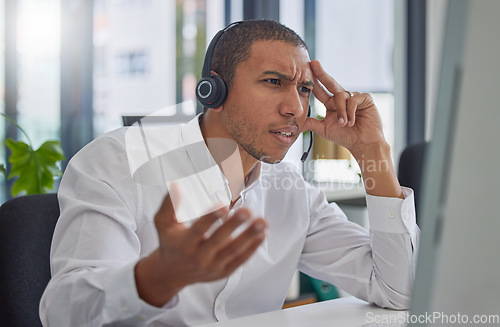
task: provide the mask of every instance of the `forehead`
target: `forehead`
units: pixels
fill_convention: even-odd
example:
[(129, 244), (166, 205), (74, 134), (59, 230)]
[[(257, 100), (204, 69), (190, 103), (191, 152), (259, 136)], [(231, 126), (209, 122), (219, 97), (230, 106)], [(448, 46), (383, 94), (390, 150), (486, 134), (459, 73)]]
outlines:
[(248, 63), (252, 70), (257, 73), (268, 71), (278, 71), (293, 76), (299, 75), (300, 79), (312, 80), (312, 72), (309, 65), (310, 59), (306, 48), (283, 41), (257, 41), (252, 45), (248, 59), (244, 63)]

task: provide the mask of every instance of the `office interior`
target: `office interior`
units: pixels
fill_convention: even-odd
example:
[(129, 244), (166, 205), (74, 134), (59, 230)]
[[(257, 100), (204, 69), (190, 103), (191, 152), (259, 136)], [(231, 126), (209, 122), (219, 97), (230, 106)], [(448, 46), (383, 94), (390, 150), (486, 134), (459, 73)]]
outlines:
[[(27, 132), (35, 148), (48, 139), (60, 139), (66, 159), (59, 164), (63, 171), (68, 160), (85, 145), (98, 136), (123, 125), (122, 116), (145, 116), (161, 110), (177, 122), (191, 119), (199, 110), (195, 102), (194, 89), (201, 72), (206, 47), (214, 34), (232, 21), (261, 18), (278, 20), (296, 31), (307, 43), (311, 57), (320, 60), (327, 71), (348, 90), (372, 93), (384, 122), (384, 133), (393, 150), (393, 159), (397, 167), (401, 153), (407, 146), (431, 140), (441, 54), (447, 0), (196, 0), (0, 0), (0, 111), (13, 119)], [(315, 145), (317, 149), (303, 167), (299, 160), (306, 143), (299, 141), (286, 159), (295, 163), (309, 181), (323, 188), (331, 201), (338, 202), (350, 218), (368, 228), (363, 198), (364, 191), (353, 160), (348, 153), (331, 144)], [(25, 139), (24, 135), (5, 119), (0, 125), (1, 138)], [(2, 203), (9, 199), (12, 180), (1, 178), (0, 199)], [(303, 279), (291, 293), (291, 300), (300, 297), (306, 290)], [(7, 148), (2, 144), (0, 148), (0, 162), (4, 162), (9, 170)], [(313, 115), (322, 116), (322, 107), (312, 100)], [(343, 294), (331, 295), (328, 286), (322, 284), (326, 298)], [(57, 191), (57, 177), (53, 192)]]

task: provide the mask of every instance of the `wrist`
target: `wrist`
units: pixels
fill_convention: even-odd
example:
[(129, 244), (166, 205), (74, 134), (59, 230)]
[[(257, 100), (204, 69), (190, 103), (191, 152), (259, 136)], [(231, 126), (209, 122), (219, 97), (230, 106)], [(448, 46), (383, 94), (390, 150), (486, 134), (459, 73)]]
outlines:
[(146, 302), (154, 306), (161, 307), (170, 301), (183, 287), (180, 283), (179, 279), (170, 277), (167, 269), (164, 267), (164, 263), (160, 256), (159, 251), (157, 250), (141, 260), (135, 265), (135, 275), (136, 287), (139, 297)]
[(388, 143), (384, 141), (380, 143), (374, 143), (361, 146), (356, 148), (352, 153), (360, 168), (364, 183), (366, 193), (377, 196), (405, 198), (404, 197), (395, 172), (390, 150)]
[[(390, 160), (392, 165), (391, 150), (390, 145), (385, 141), (375, 143), (365, 144), (358, 146), (349, 150), (358, 163), (370, 160)], [(360, 164), (360, 168), (363, 169), (363, 168)]]

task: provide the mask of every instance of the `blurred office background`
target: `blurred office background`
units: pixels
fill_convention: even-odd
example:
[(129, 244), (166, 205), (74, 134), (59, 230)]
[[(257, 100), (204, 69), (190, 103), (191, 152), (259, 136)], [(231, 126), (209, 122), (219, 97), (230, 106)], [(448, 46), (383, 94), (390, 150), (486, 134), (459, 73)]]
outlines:
[[(28, 132), (36, 147), (48, 139), (60, 139), (67, 159), (98, 135), (122, 126), (122, 115), (143, 116), (168, 107), (166, 113), (181, 120), (195, 116), (195, 106), (174, 104), (195, 100), (194, 88), (200, 76), (206, 47), (215, 33), (230, 22), (246, 19), (265, 18), (278, 20), (293, 29), (306, 40), (312, 59), (319, 59), (327, 70), (348, 90), (369, 92), (374, 96), (384, 122), (384, 132), (393, 149), (395, 160), (406, 145), (429, 138), (433, 101), (432, 86), (438, 71), (440, 54), (433, 51), (439, 45), (446, 0), (432, 1), (390, 0), (72, 0), (0, 0), (0, 111), (15, 119)], [(6, 162), (5, 138), (23, 138), (21, 134), (3, 119), (0, 123), (0, 162)], [(2, 202), (9, 196), (8, 185), (1, 179), (0, 198)], [(315, 114), (322, 115), (321, 106), (313, 105)]]

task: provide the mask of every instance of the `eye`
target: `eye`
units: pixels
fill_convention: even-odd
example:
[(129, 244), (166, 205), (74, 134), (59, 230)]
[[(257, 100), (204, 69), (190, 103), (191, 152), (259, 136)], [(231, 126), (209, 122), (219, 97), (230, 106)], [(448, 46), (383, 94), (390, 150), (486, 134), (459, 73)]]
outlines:
[(303, 86), (299, 88), (299, 91), (307, 94), (309, 94), (313, 91), (310, 88)]
[(280, 83), (279, 79), (266, 79), (265, 81), (272, 84), (279, 85), (280, 85)]

